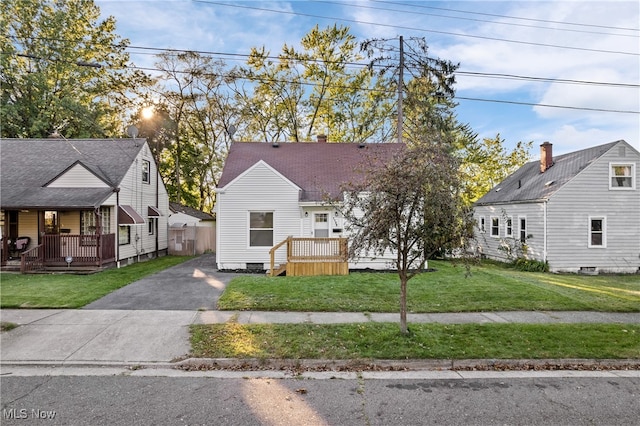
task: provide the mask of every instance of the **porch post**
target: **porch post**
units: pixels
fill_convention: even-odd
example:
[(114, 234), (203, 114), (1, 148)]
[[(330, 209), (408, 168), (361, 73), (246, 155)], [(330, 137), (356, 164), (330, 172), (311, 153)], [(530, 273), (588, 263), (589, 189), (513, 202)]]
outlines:
[(102, 219), (99, 208), (94, 208), (94, 212), (96, 227), (96, 248), (97, 266), (100, 267), (102, 266), (102, 237), (101, 239), (102, 233)]

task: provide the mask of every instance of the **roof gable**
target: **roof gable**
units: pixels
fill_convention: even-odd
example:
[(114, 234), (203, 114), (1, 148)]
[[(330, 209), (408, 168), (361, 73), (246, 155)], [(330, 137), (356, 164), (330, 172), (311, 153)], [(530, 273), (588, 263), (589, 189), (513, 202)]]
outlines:
[(260, 167), (265, 167), (275, 175), (281, 179), (287, 184), (296, 190), (301, 190), (301, 188), (290, 180), (285, 176), (277, 170), (272, 167), (263, 160), (260, 160), (243, 172), (234, 178), (232, 181), (225, 185), (225, 189), (233, 185), (240, 180), (255, 170)]
[(100, 176), (81, 162), (82, 161), (76, 161), (70, 166), (49, 182), (43, 186), (53, 188), (53, 187), (66, 188), (75, 187), (92, 188), (102, 188), (109, 187), (109, 184)]
[(619, 143), (623, 143), (633, 149), (623, 140), (618, 141), (573, 152), (554, 157), (552, 166), (543, 173), (540, 170), (540, 162), (536, 160), (526, 164), (505, 179), (477, 201), (476, 205), (494, 204), (533, 201), (537, 200), (548, 199), (567, 183), (575, 177)]
[(375, 159), (391, 158), (404, 145), (395, 143), (381, 144), (332, 143), (281, 143), (275, 144), (251, 142), (236, 142), (231, 145), (218, 186), (221, 189), (225, 188), (240, 176), (261, 161), (288, 180), (301, 190), (300, 201), (322, 201), (325, 195), (338, 199), (341, 195), (341, 188), (345, 183), (361, 180), (363, 166)]

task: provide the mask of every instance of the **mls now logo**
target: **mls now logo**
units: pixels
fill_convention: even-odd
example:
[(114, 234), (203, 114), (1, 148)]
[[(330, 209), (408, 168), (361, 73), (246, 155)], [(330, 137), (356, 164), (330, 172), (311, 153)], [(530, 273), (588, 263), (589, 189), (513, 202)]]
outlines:
[(21, 409), (12, 408), (8, 409), (3, 409), (2, 411), (2, 415), (3, 419), (24, 419), (28, 418), (28, 411), (25, 409)]

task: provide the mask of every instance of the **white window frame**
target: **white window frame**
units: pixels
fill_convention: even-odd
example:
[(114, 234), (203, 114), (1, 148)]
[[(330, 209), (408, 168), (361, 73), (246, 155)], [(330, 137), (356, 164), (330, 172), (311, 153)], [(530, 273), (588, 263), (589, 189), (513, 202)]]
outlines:
[(157, 218), (153, 217), (150, 217), (147, 219), (148, 223), (147, 227), (148, 225), (147, 232), (148, 230), (148, 235), (155, 235), (155, 231), (156, 223)]
[[(527, 227), (528, 225), (526, 216), (519, 216), (518, 219), (518, 238), (520, 242), (525, 243), (527, 238)], [(523, 219), (525, 225), (526, 226), (522, 227), (522, 223)], [(524, 237), (523, 234), (523, 230), (524, 232)]]
[(505, 220), (505, 237), (509, 238), (513, 237), (513, 217), (511, 216), (507, 216)]
[[(620, 190), (624, 191), (629, 190), (636, 190), (636, 164), (633, 162), (610, 162), (609, 165), (609, 190)], [(627, 187), (623, 186), (613, 186), (613, 180), (617, 177), (631, 178), (631, 186)], [(614, 167), (630, 167), (630, 176), (616, 176), (614, 173)]]
[(485, 216), (481, 216), (479, 219), (479, 225), (478, 225), (480, 233), (485, 234), (486, 232), (486, 220)]
[[(496, 216), (492, 216), (490, 219), (490, 233), (491, 237), (498, 238), (500, 237), (500, 218)], [(496, 225), (494, 227), (494, 220), (496, 221)], [(494, 231), (495, 229), (496, 233), (494, 235)]]
[(150, 184), (151, 182), (151, 162), (148, 160), (143, 159), (142, 162), (141, 178), (143, 183)]
[[(588, 225), (588, 248), (607, 248), (607, 225), (606, 216), (589, 216), (588, 222), (587, 227)], [(596, 245), (592, 244), (592, 233), (593, 235), (592, 226), (592, 222), (595, 220), (602, 220), (602, 230), (600, 231), (602, 235), (602, 245)]]
[[(95, 235), (95, 231), (97, 226), (95, 219), (95, 214), (93, 210), (81, 210), (80, 213), (81, 218), (80, 221), (80, 235)], [(100, 215), (101, 219), (102, 235), (106, 235), (111, 233), (111, 207), (100, 207)]]
[[(247, 245), (249, 249), (262, 249), (266, 247), (272, 247), (275, 242), (275, 235), (274, 231), (275, 223), (275, 212), (271, 210), (252, 210), (247, 212)], [(251, 213), (264, 214), (272, 214), (272, 228), (251, 228)], [(256, 230), (265, 231), (270, 230), (272, 234), (271, 241), (271, 245), (251, 245), (251, 231)]]

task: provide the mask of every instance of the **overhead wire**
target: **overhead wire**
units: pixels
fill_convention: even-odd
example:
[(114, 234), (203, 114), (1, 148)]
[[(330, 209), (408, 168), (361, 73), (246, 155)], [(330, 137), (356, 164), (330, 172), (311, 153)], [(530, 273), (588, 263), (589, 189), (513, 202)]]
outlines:
[[(533, 25), (518, 23), (506, 22), (484, 19), (455, 16), (405, 10), (383, 7), (371, 6), (360, 3), (349, 3), (348, 6), (355, 8), (377, 10), (402, 13), (410, 13), (413, 15), (427, 16), (457, 20), (486, 23), (497, 25), (512, 26), (526, 28), (535, 28), (544, 30), (574, 32), (577, 33), (639, 38), (639, 34), (616, 34), (607, 32), (584, 30), (569, 28), (551, 28), (547, 26)], [(591, 26), (587, 24), (577, 24), (558, 21), (534, 20), (540, 22), (558, 24), (562, 24), (584, 26)], [(406, 6), (419, 8), (422, 5), (379, 1), (378, 3)], [(315, 3), (319, 3), (341, 5), (347, 5), (343, 2), (323, 0), (311, 0)], [(626, 28), (606, 27), (604, 28), (623, 31), (631, 31)], [(493, 15), (493, 17), (498, 17), (512, 19), (526, 19), (499, 15)], [(435, 9), (459, 12), (459, 10), (439, 8)], [(477, 12), (465, 12), (474, 14)], [(482, 12), (477, 14), (484, 15)]]
[(372, 22), (368, 22), (341, 17), (333, 17), (306, 13), (264, 8), (262, 7), (250, 6), (205, 0), (191, 0), (197, 3), (209, 4), (221, 6), (254, 10), (282, 14), (301, 16), (347, 22), (400, 29), (446, 35), (458, 37), (480, 39), (485, 40), (519, 44), (542, 47), (601, 53), (636, 56), (640, 56), (640, 53), (636, 52), (618, 51), (612, 50), (560, 45), (519, 40), (514, 40), (495, 37), (468, 34), (446, 31), (422, 28), (403, 26)]

